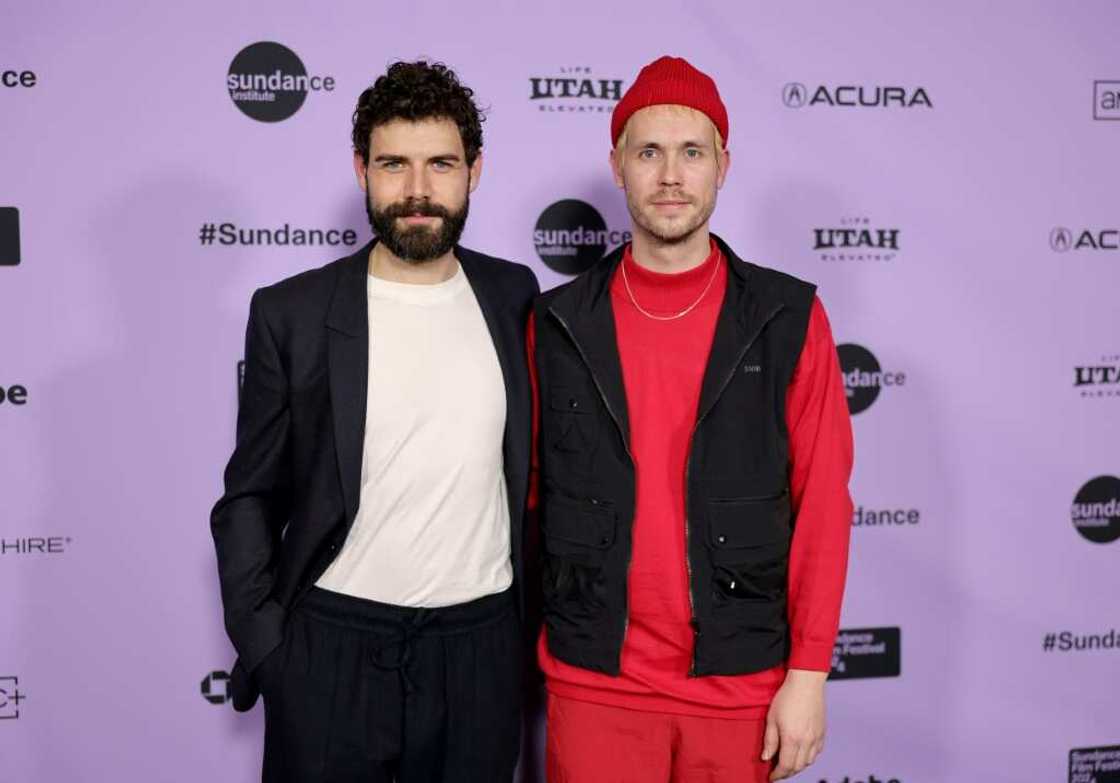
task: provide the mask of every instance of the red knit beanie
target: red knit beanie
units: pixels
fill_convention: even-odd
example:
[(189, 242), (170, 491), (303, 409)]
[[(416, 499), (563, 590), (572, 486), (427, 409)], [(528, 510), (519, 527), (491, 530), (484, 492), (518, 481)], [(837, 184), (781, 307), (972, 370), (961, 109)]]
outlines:
[(641, 69), (637, 78), (616, 106), (612, 114), (611, 129), (612, 145), (616, 144), (628, 120), (636, 111), (652, 105), (673, 104), (690, 107), (703, 113), (709, 117), (718, 130), (726, 146), (728, 135), (728, 115), (714, 81), (682, 58), (663, 56)]

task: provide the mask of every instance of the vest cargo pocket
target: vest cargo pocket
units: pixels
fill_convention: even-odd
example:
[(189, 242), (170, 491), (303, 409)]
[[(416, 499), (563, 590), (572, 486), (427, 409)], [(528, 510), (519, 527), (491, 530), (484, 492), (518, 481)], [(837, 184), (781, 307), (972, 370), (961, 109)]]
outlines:
[(712, 600), (716, 608), (734, 606), (744, 601), (772, 601), (780, 599), (786, 590), (790, 536), (790, 503), (787, 491), (772, 496), (757, 498), (735, 498), (708, 501), (708, 547), (712, 563)]
[(541, 519), (545, 554), (543, 567), (542, 582), (546, 614), (554, 621), (575, 620), (588, 617), (605, 607), (605, 578), (603, 572), (603, 561), (606, 551), (614, 544), (617, 516), (613, 510), (591, 502), (549, 493), (544, 500)]
[(544, 498), (541, 521), (547, 553), (571, 557), (587, 562), (601, 563), (603, 552), (615, 542), (617, 515), (613, 508), (590, 500), (575, 499), (549, 492)]

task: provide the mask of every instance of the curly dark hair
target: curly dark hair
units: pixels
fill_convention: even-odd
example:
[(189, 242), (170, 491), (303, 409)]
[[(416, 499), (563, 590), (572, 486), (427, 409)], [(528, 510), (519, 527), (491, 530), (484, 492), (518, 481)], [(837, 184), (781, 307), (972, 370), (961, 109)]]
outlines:
[(373, 128), (397, 119), (413, 121), (436, 118), (450, 119), (458, 126), (465, 153), (466, 163), (472, 166), (482, 147), (482, 113), (472, 98), (473, 91), (461, 83), (455, 73), (443, 63), (421, 60), (414, 62), (397, 61), (390, 65), (385, 75), (379, 77), (372, 86), (362, 92), (352, 118), (352, 139), (354, 150), (360, 154), (365, 164), (369, 164), (370, 138)]

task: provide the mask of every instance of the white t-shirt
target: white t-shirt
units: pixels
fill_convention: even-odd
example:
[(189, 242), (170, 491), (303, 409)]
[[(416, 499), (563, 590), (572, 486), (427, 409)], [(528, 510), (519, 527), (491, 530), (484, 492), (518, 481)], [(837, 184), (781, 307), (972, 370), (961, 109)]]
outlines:
[(502, 446), (506, 413), (505, 389), (501, 367), (486, 323), (465, 273), (460, 266), (449, 280), (433, 285), (404, 284), (368, 276), (369, 361), (366, 418), (358, 515), (338, 556), (316, 583), (321, 588), (385, 603), (414, 607), (437, 607), (460, 603), (505, 590), (512, 582), (509, 511), (504, 475)]

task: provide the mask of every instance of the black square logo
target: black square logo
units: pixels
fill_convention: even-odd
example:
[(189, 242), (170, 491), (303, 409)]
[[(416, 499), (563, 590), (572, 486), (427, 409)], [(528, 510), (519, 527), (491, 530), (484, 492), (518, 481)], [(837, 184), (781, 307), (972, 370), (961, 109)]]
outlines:
[(901, 669), (901, 632), (899, 627), (877, 627), (879, 628), (840, 629), (836, 640), (829, 680), (889, 677), (899, 677)]
[(1120, 80), (1095, 80), (1094, 85), (1094, 95), (1093, 116), (1094, 120), (1120, 120)]
[(1075, 749), (1071, 750), (1069, 756), (1069, 783), (1120, 783), (1120, 746), (1106, 746)]
[(0, 207), (0, 266), (14, 266), (20, 264), (19, 210), (14, 207)]

